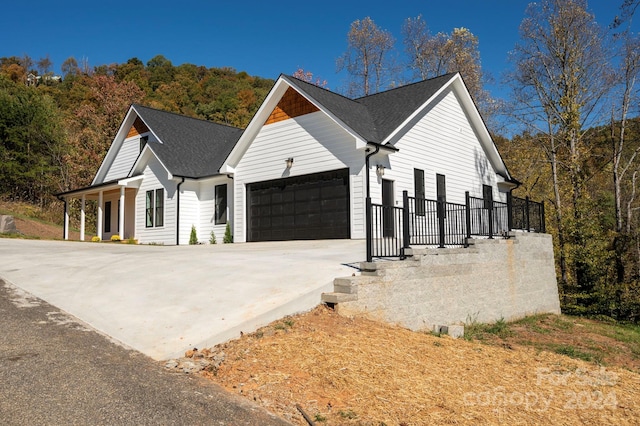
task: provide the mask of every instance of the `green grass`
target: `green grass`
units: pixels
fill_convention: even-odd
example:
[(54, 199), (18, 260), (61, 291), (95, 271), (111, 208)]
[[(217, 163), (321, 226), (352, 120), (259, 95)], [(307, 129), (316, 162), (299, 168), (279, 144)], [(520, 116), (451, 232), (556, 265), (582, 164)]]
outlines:
[(494, 335), (501, 338), (505, 338), (511, 336), (512, 332), (510, 329), (510, 323), (508, 323), (502, 318), (494, 323), (489, 324), (476, 322), (475, 320), (465, 325), (464, 338), (467, 340), (484, 340), (489, 335)]
[[(536, 348), (537, 350), (553, 352), (577, 359), (602, 365), (608, 357), (621, 350), (619, 343), (628, 349), (627, 356), (631, 356), (636, 359), (640, 359), (640, 324), (625, 324), (617, 323), (608, 318), (603, 321), (591, 320), (584, 318), (564, 315), (540, 314), (528, 316), (512, 322), (507, 322), (502, 319), (490, 324), (484, 324), (469, 320), (465, 326), (465, 339), (481, 341), (488, 344), (496, 344), (503, 345), (509, 342)], [(602, 336), (614, 340), (616, 344), (603, 342)], [(582, 337), (576, 340), (578, 334)]]

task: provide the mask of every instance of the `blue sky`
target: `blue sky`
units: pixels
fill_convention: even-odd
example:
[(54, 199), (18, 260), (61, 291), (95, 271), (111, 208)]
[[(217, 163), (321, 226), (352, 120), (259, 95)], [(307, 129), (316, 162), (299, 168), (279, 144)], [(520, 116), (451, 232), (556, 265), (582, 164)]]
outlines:
[[(175, 65), (190, 63), (212, 67), (231, 67), (250, 74), (274, 79), (281, 73), (292, 74), (299, 66), (328, 81), (328, 88), (339, 91), (346, 77), (335, 73), (335, 60), (346, 50), (346, 35), (352, 21), (369, 16), (382, 28), (391, 32), (396, 37), (396, 50), (402, 51), (401, 28), (405, 18), (423, 15), (432, 33), (449, 32), (456, 27), (467, 27), (478, 37), (483, 68), (498, 80), (509, 65), (507, 57), (519, 37), (518, 28), (528, 1), (514, 0), (455, 0), (389, 1), (373, 0), (365, 2), (327, 0), (318, 2), (264, 1), (211, 2), (186, 0), (170, 1), (77, 1), (57, 2), (34, 0), (27, 2), (5, 2), (0, 19), (0, 57), (28, 54), (35, 60), (49, 54), (57, 73), (64, 59), (73, 56), (79, 61), (85, 57), (92, 66), (111, 63), (121, 63), (134, 56), (145, 62), (161, 53)], [(588, 5), (602, 25), (610, 24), (622, 0), (592, 0)], [(498, 84), (488, 88), (495, 95), (501, 92)]]

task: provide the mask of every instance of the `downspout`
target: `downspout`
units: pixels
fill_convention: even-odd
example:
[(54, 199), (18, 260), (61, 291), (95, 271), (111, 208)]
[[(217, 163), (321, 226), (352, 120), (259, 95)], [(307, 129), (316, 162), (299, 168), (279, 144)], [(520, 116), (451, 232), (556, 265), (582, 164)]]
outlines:
[(177, 195), (176, 206), (176, 245), (179, 245), (180, 220), (180, 189), (181, 185), (185, 182), (185, 177), (182, 177), (181, 180), (182, 181), (177, 184), (176, 191)]
[(372, 237), (371, 220), (372, 222), (371, 213), (370, 180), (370, 174), (369, 170), (370, 166), (370, 157), (378, 153), (380, 149), (380, 145), (375, 144), (375, 150), (371, 152), (365, 156), (366, 189), (365, 212), (366, 240), (366, 262), (372, 262)]

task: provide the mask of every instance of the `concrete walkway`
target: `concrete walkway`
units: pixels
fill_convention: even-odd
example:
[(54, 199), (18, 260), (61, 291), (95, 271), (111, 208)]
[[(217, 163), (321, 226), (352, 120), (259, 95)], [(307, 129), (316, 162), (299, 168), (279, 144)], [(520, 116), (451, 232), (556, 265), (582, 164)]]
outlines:
[(283, 316), (307, 310), (320, 303), (321, 292), (332, 291), (333, 278), (350, 275), (358, 271), (349, 266), (364, 259), (365, 241), (337, 240), (231, 244), (174, 247), (8, 239), (0, 239), (0, 276), (20, 288), (64, 310), (118, 341), (158, 360), (180, 356), (189, 348), (210, 346), (239, 336), (240, 331), (249, 332)]

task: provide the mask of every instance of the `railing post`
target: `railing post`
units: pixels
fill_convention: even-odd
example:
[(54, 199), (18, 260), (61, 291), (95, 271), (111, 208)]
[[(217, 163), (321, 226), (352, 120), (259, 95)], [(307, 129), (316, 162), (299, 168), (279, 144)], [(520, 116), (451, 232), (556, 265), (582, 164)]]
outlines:
[(445, 248), (445, 215), (446, 203), (443, 199), (439, 198), (437, 201), (437, 214), (438, 218), (439, 236), (439, 248)]
[(507, 211), (508, 231), (512, 231), (513, 229), (513, 197), (511, 192), (510, 190), (507, 194)]
[(493, 226), (493, 218), (494, 204), (493, 197), (491, 197), (489, 201), (488, 217), (489, 225), (488, 231), (489, 235), (488, 237), (489, 239), (493, 239), (493, 232), (494, 234)]
[(371, 197), (366, 197), (365, 215), (366, 227), (366, 262), (372, 262), (372, 217), (372, 208)]
[(543, 199), (540, 204), (541, 212), (540, 217), (541, 215), (540, 221), (541, 219), (541, 231), (542, 233), (546, 233), (546, 229), (545, 210), (545, 204)]
[(410, 231), (409, 227), (410, 215), (410, 210), (408, 192), (409, 191), (405, 190), (403, 192), (403, 219), (402, 217), (403, 225), (402, 233), (403, 237), (402, 252), (402, 256), (404, 256), (404, 251), (410, 247)]
[(469, 243), (468, 241), (471, 237), (471, 216), (470, 199), (470, 195), (469, 191), (465, 191), (465, 219), (466, 233), (464, 245), (466, 247), (468, 247)]
[(525, 199), (525, 229), (528, 231), (526, 232), (530, 232), (530, 215), (529, 196), (526, 196)]

